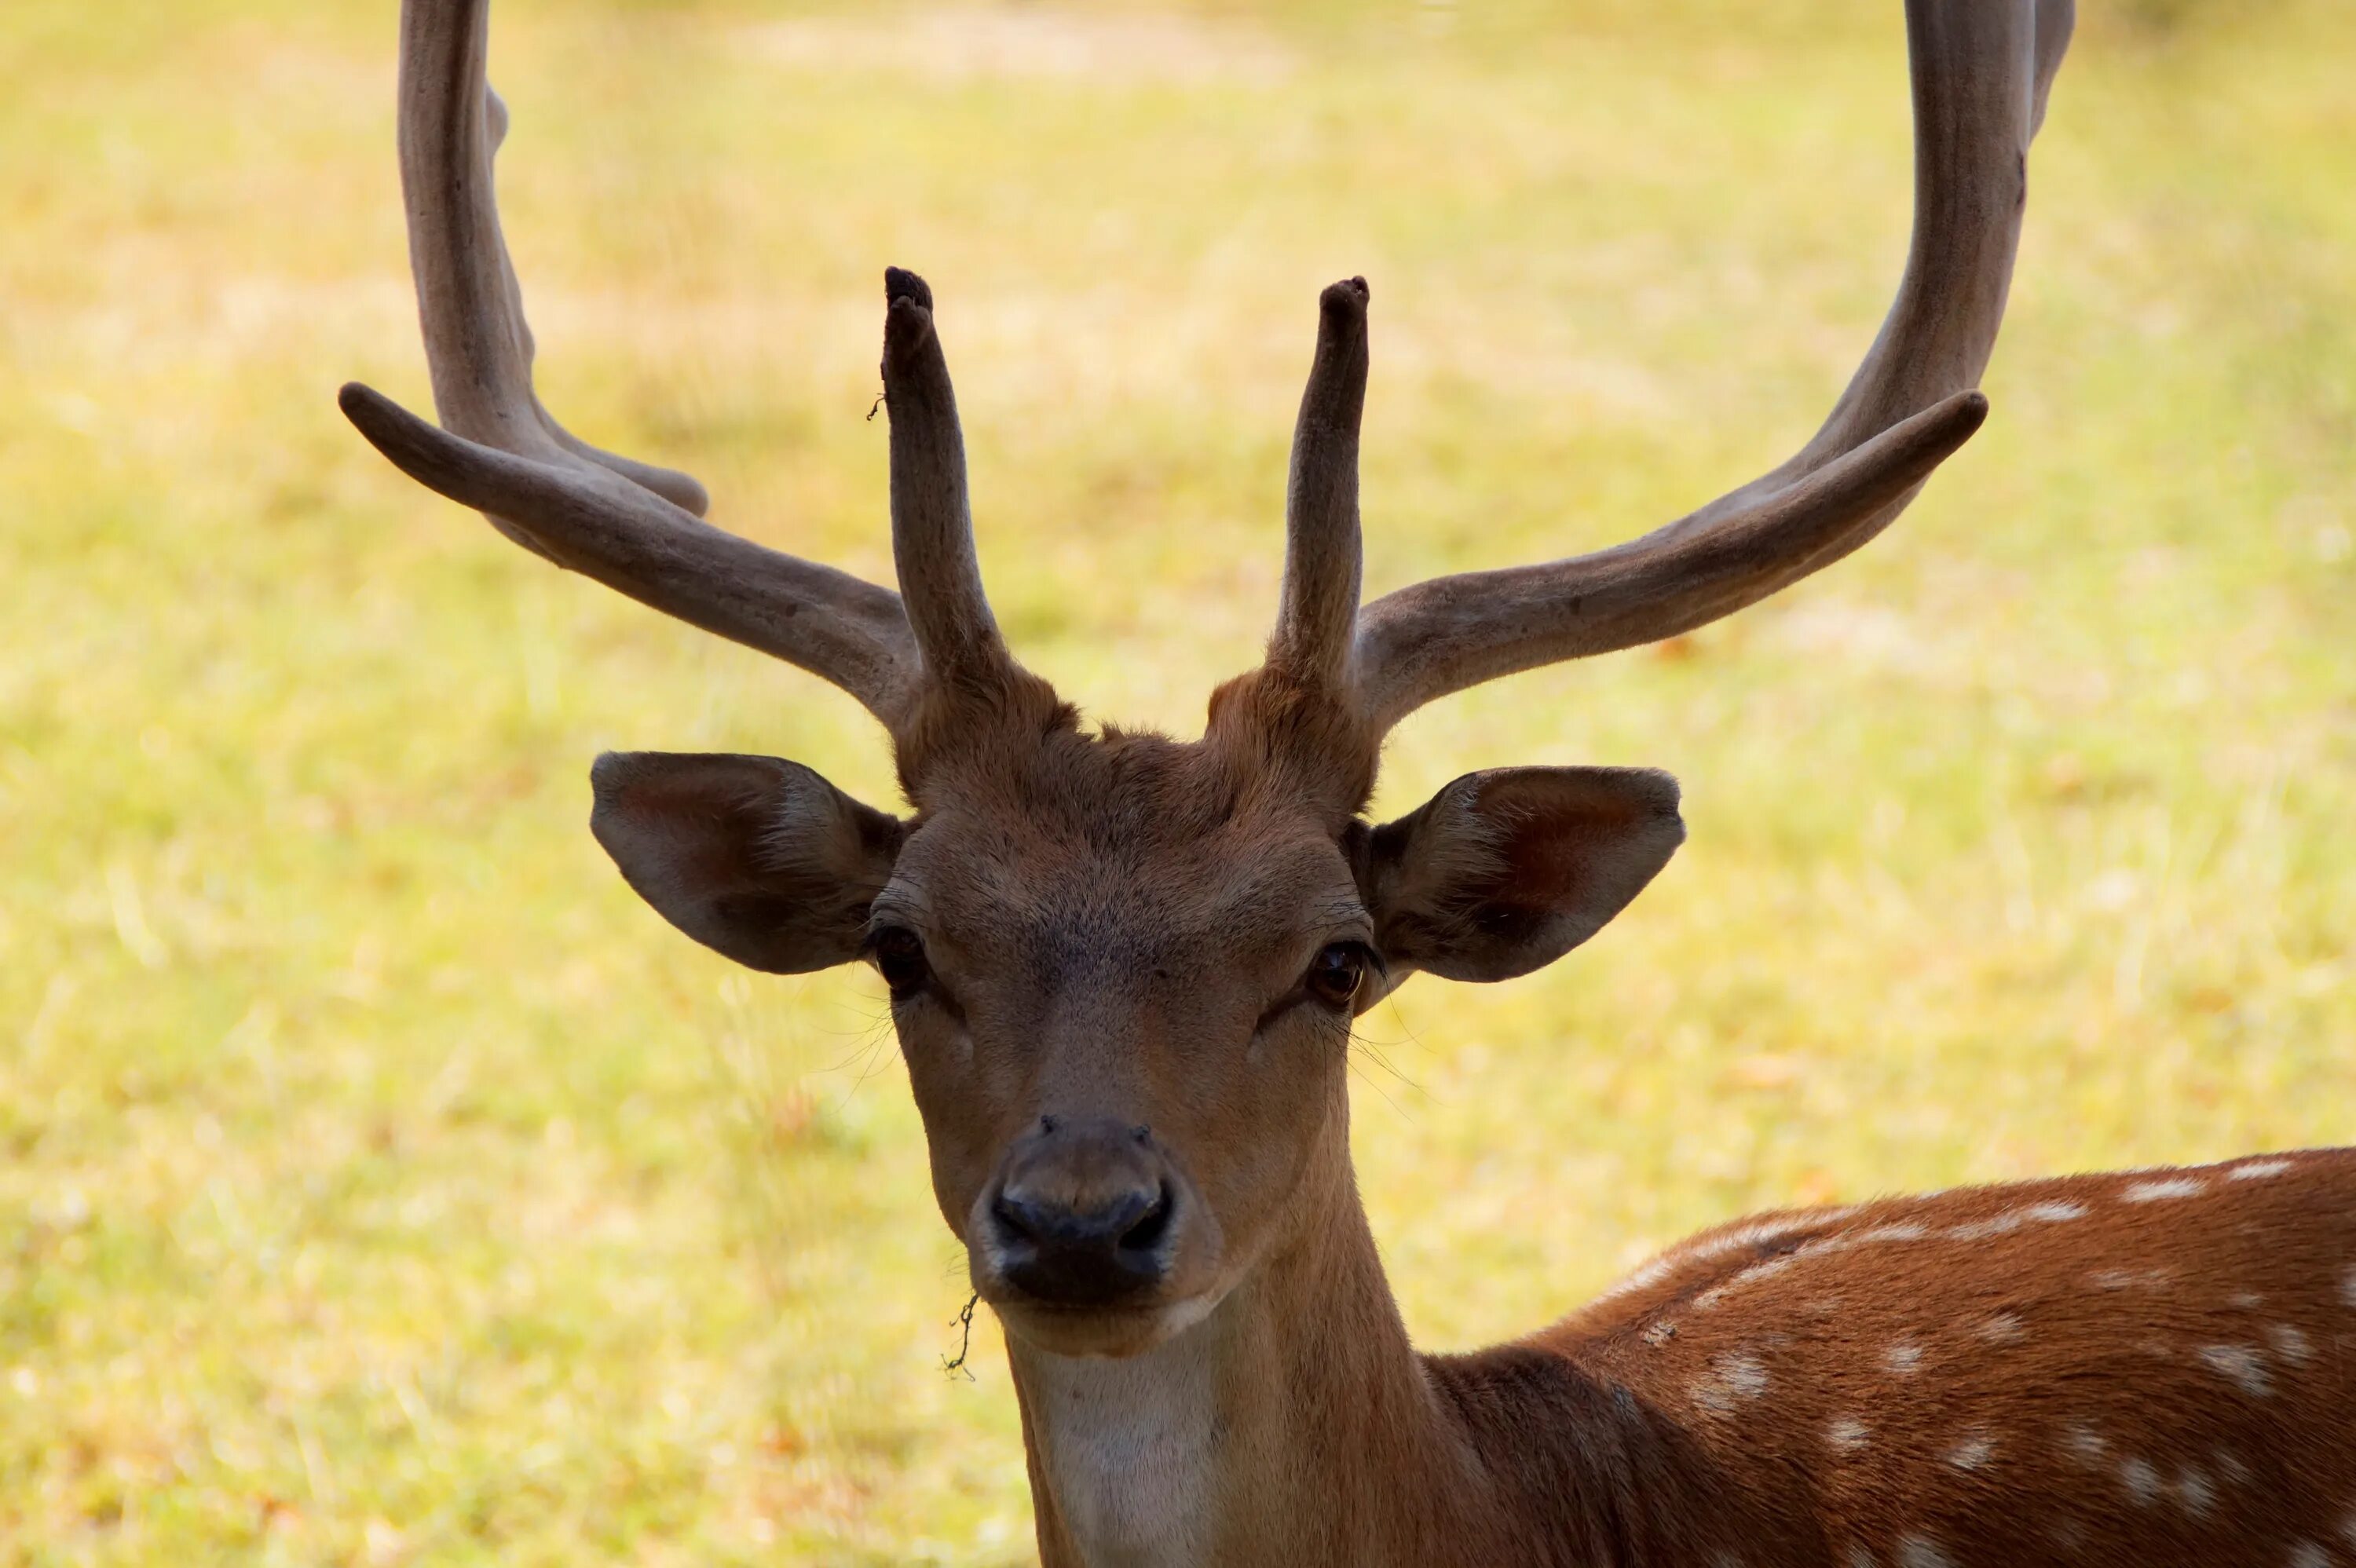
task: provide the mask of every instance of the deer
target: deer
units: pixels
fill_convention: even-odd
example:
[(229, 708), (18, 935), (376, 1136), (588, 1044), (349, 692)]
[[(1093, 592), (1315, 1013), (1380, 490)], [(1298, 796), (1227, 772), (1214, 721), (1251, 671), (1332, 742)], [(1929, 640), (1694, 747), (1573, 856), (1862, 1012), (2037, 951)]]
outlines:
[(871, 807), (789, 760), (737, 754), (606, 753), (593, 765), (591, 831), (632, 890), (687, 936), (755, 971), (794, 975), (864, 962), (880, 973), (924, 1130), (937, 1206), (1004, 1338), (1046, 1568), (1177, 1564), (1949, 1568), (2034, 1564), (2316, 1568), (2356, 1563), (2356, 1149), (2255, 1155), (2213, 1166), (2077, 1176), (1758, 1215), (1681, 1243), (1552, 1326), (1474, 1354), (1423, 1355), (1409, 1341), (1357, 1194), (1347, 1135), (1352, 1021), (1415, 975), (1501, 983), (1559, 960), (1631, 903), (1684, 840), (1677, 784), (1645, 768), (1527, 765), (1469, 773), (1397, 821), (1365, 818), (1386, 734), (1423, 704), (1517, 671), (1662, 641), (1732, 613), (1832, 564), (1882, 533), (1987, 415), (1978, 387), (2002, 318), (2025, 210), (2026, 157), (2074, 24), (2071, 0), (1905, 0), (1917, 181), (1909, 255), (1887, 320), (1819, 431), (1783, 464), (1654, 532), (1583, 556), (1436, 578), (1362, 603), (1358, 463), (1371, 291), (1356, 277), (1325, 288), (1290, 456), (1284, 574), (1263, 663), (1215, 688), (1198, 740), (1095, 726), (1010, 652), (983, 592), (939, 312), (923, 278), (887, 270), (882, 363), (896, 592), (712, 527), (695, 480), (586, 445), (545, 411), (492, 186), (507, 112), (487, 84), (487, 0), (404, 0), (398, 135), (413, 274), (438, 424), (351, 383), (342, 411), (392, 464), (553, 563), (832, 682), (885, 728), (906, 810)]

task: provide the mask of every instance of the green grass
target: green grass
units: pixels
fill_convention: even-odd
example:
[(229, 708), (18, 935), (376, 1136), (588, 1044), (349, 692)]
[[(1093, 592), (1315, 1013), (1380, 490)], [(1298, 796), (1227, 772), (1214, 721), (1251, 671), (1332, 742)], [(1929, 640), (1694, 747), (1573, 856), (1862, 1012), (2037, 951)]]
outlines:
[[(391, 0), (16, 0), (0, 37), (0, 1563), (1015, 1563), (1030, 1556), (1022, 1455), (994, 1327), (978, 1324), (972, 1382), (941, 1375), (964, 1289), (870, 977), (752, 978), (669, 932), (624, 889), (584, 831), (586, 762), (605, 745), (783, 752), (878, 803), (893, 795), (880, 739), (847, 699), (551, 571), (394, 475), (341, 423), (332, 389), (354, 374), (423, 403), (391, 146)], [(1687, 784), (1691, 844), (1618, 926), (1541, 977), (1486, 989), (1419, 980), (1368, 1023), (1357, 1144), (1374, 1221), (1419, 1337), (1457, 1347), (1535, 1327), (1662, 1242), (1751, 1207), (2356, 1137), (2356, 105), (2344, 82), (2356, 27), (2326, 4), (2141, 5), (2089, 17), (2038, 149), (2013, 314), (1987, 384), (1995, 417), (1890, 537), (1819, 581), (1677, 646), (1528, 677), (1427, 711), (1396, 737), (1381, 806), (1402, 809), (1466, 767), (1561, 760), (1666, 765)], [(584, 434), (699, 473), (734, 527), (859, 571), (884, 571), (883, 424), (868, 423), (886, 261), (929, 274), (961, 384), (991, 589), (1023, 655), (1095, 711), (1191, 731), (1211, 681), (1250, 662), (1274, 603), (1284, 445), (1325, 281), (1373, 279), (1376, 360), (1365, 474), (1370, 584), (1597, 545), (1668, 517), (1773, 462), (1810, 430), (1873, 330), (1901, 255), (1910, 165), (1895, 7), (1853, 0), (1765, 22), (1722, 0), (1536, 10), (1446, 6), (805, 16), (731, 0), (633, 5), (501, 0), (494, 72), (516, 110), (506, 203), (556, 407)]]

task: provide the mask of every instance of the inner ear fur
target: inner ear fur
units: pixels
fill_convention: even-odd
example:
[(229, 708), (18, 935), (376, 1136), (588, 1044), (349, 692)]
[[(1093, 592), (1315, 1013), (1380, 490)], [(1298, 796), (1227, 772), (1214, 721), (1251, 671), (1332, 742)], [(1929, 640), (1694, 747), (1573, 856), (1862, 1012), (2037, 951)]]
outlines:
[(594, 763), (592, 831), (633, 889), (669, 922), (695, 940), (752, 968), (775, 973), (799, 973), (832, 966), (858, 956), (870, 904), (889, 880), (906, 827), (900, 820), (848, 797), (810, 768), (781, 759), (750, 754), (606, 753)]
[(1360, 877), (1384, 958), (1398, 972), (1414, 967), (1464, 981), (1497, 981), (1524, 975), (1556, 960), (1601, 929), (1662, 869), (1685, 837), (1676, 783), (1668, 773), (1651, 769), (1529, 767), (1480, 772), (1459, 777), (1414, 813), (1375, 829), (1365, 840)]

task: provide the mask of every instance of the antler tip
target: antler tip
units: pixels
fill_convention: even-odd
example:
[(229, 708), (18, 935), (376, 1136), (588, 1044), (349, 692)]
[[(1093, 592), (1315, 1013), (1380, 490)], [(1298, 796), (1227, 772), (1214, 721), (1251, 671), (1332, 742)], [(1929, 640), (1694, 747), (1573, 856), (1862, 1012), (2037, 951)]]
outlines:
[(895, 371), (906, 371), (917, 365), (919, 357), (933, 341), (932, 293), (924, 280), (912, 272), (897, 267), (887, 267), (885, 273), (887, 305), (884, 367), (888, 382)]
[(1975, 389), (1955, 394), (1930, 411), (1935, 422), (1953, 432), (1957, 444), (1977, 432), (1988, 416), (1990, 406), (1987, 397)]
[(933, 325), (930, 311), (910, 296), (894, 297), (887, 312), (884, 350), (884, 369), (889, 381), (896, 372), (908, 372), (922, 363), (919, 357), (933, 340)]
[(404, 440), (421, 421), (388, 396), (358, 380), (347, 382), (337, 390), (338, 408), (361, 434), (388, 457), (401, 463), (400, 453), (412, 443)]
[(1320, 294), (1321, 311), (1324, 315), (1355, 321), (1363, 319), (1370, 301), (1370, 289), (1364, 276), (1354, 276), (1327, 286)]
[(933, 307), (933, 297), (928, 285), (921, 276), (908, 270), (894, 266), (886, 266), (885, 276), (887, 302), (894, 304), (904, 299), (912, 300), (927, 312)]

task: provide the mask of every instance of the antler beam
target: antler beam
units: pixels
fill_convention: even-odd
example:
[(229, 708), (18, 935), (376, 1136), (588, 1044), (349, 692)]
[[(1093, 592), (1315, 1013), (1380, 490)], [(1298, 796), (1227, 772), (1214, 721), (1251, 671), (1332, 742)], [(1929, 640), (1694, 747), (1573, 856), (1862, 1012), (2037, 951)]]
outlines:
[(507, 129), (504, 107), (487, 84), (487, 0), (406, 0), (402, 12), (399, 146), (421, 320), (441, 429), (357, 382), (342, 389), (340, 406), (363, 434), (412, 478), (484, 514), (505, 535), (561, 566), (582, 572), (663, 613), (796, 664), (844, 688), (897, 733), (917, 704), (924, 665), (899, 594), (825, 566), (769, 549), (701, 521), (706, 494), (692, 477), (592, 448), (565, 432), (537, 400), (530, 380), (533, 345), (496, 208), (492, 158)]
[(1907, 0), (1915, 133), (1916, 206), (1909, 258), (1895, 302), (1876, 341), (1820, 431), (1787, 463), (1683, 518), (1625, 545), (1551, 563), (1437, 578), (1382, 597), (1359, 613), (1355, 636), (1360, 702), (1377, 732), (1438, 697), (1515, 672), (1674, 636), (1748, 605), (1858, 549), (1897, 517), (1932, 471), (1980, 426), (1987, 405), (1975, 389), (1997, 336), (2020, 230), (2028, 147), (2072, 27), (2072, 0)]

